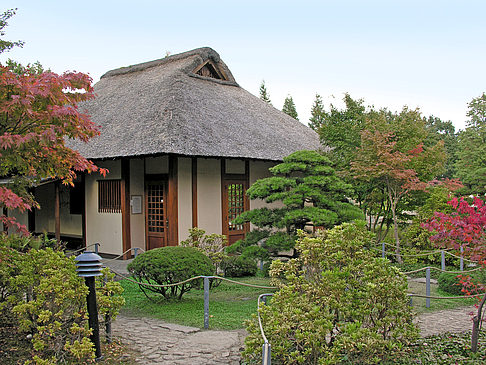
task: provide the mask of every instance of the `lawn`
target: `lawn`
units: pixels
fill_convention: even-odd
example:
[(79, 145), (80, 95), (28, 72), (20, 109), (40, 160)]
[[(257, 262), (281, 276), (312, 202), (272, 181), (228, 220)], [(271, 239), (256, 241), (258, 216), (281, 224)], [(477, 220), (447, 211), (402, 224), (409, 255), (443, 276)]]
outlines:
[[(412, 297), (412, 304), (416, 312), (420, 314), (420, 313), (437, 311), (447, 309), (451, 309), (466, 306), (471, 306), (476, 303), (476, 299), (472, 298), (464, 298), (460, 296), (457, 296), (458, 299), (431, 299), (430, 308), (426, 308), (426, 298)], [(426, 291), (426, 284), (419, 282), (409, 280), (408, 285), (408, 292), (418, 294), (425, 295)], [(444, 297), (454, 297), (454, 296), (439, 289), (437, 284), (431, 284), (431, 296)]]
[[(124, 295), (126, 303), (122, 310), (122, 314), (134, 316), (147, 316), (161, 319), (168, 322), (202, 328), (204, 324), (204, 293), (202, 289), (192, 290), (184, 295), (181, 301), (175, 300), (167, 301), (163, 297), (154, 295), (152, 300), (148, 299), (141, 291), (138, 285), (122, 279), (121, 284), (125, 290)], [(250, 318), (252, 314), (256, 313), (257, 299), (260, 294), (272, 292), (272, 290), (247, 287), (223, 281), (219, 286), (210, 290), (209, 299), (209, 329), (235, 329), (244, 328), (244, 321)], [(233, 280), (250, 284), (268, 286), (270, 285), (270, 278), (249, 277), (247, 278), (237, 278)]]

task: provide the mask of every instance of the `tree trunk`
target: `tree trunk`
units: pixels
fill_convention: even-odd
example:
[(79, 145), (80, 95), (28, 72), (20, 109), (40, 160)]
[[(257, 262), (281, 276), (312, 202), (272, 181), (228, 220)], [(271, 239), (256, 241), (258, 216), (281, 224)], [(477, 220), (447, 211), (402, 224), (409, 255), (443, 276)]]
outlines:
[(477, 315), (473, 317), (473, 325), (471, 343), (471, 352), (476, 353), (477, 351), (479, 332), (480, 325), (482, 317), (482, 310), (484, 305), (486, 301), (486, 292), (479, 305)]
[(398, 230), (398, 220), (396, 214), (396, 206), (393, 202), (391, 205), (392, 217), (393, 217), (394, 231), (395, 243), (396, 247), (395, 250), (397, 262), (400, 264), (404, 263), (400, 254), (400, 246)]

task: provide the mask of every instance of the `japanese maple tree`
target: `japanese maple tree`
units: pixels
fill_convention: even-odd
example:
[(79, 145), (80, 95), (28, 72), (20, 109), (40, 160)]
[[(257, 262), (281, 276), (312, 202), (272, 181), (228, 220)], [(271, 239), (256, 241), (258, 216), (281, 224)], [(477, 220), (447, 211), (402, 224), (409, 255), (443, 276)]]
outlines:
[(398, 232), (398, 227), (397, 206), (401, 199), (411, 191), (423, 190), (427, 187), (427, 183), (420, 180), (417, 173), (413, 167), (413, 160), (419, 157), (423, 151), (422, 145), (419, 145), (415, 148), (407, 152), (400, 151), (397, 147), (397, 143), (392, 132), (382, 132), (378, 130), (363, 130), (361, 134), (361, 145), (355, 158), (351, 163), (351, 171), (354, 177), (366, 181), (373, 181), (384, 185), (387, 198), (389, 202), (393, 220), (397, 260), (401, 262), (399, 237)]
[[(463, 254), (483, 267), (486, 267), (486, 204), (478, 197), (473, 198), (472, 204), (468, 203), (467, 199), (463, 197), (459, 199), (455, 198), (447, 203), (453, 208), (453, 213), (444, 213), (436, 212), (433, 218), (423, 224), (423, 227), (435, 233), (430, 239), (438, 245), (456, 250), (463, 249)], [(485, 292), (479, 304), (477, 314), (473, 319), (472, 348), (473, 352), (477, 350), (479, 324), (482, 317), (482, 309), (486, 301), (486, 294)], [(463, 276), (462, 279), (464, 284), (468, 284), (468, 278)], [(478, 288), (483, 294), (485, 282), (482, 287)], [(470, 293), (467, 289), (465, 293)]]
[[(65, 145), (68, 139), (78, 139), (86, 141), (100, 133), (90, 118), (79, 110), (78, 103), (94, 97), (91, 79), (88, 75), (77, 72), (67, 72), (61, 75), (45, 71), (39, 72), (38, 68), (16, 68), (15, 72), (10, 68), (0, 64), (0, 177), (7, 183), (0, 187), (0, 207), (3, 208), (0, 222), (8, 226), (16, 226), (18, 230), (27, 233), (26, 229), (4, 213), (9, 209), (17, 209), (22, 212), (37, 205), (28, 189), (43, 179), (61, 179), (64, 184), (72, 184), (77, 172), (85, 171), (90, 172), (99, 170), (96, 165)], [(100, 169), (101, 174), (107, 172)]]

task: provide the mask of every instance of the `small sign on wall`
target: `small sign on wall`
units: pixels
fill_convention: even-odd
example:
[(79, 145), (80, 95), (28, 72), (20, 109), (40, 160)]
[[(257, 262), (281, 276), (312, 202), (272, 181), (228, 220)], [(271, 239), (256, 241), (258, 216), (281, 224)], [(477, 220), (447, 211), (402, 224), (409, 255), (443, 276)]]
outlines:
[(133, 195), (132, 194), (130, 203), (131, 207), (131, 213), (134, 214), (142, 214), (142, 196), (140, 195)]

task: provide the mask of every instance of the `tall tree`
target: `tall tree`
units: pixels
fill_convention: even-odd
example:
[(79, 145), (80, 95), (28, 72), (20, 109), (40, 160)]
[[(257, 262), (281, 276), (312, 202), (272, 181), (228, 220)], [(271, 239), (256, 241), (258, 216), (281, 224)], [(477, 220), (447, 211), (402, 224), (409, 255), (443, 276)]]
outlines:
[[(245, 239), (234, 244), (231, 249), (237, 251), (264, 259), (276, 256), (282, 256), (281, 252), (290, 250), (294, 248), (298, 230), (304, 230), (306, 226), (323, 227), (329, 228), (337, 224), (354, 220), (362, 217), (359, 208), (348, 202), (347, 198), (351, 193), (351, 186), (343, 181), (336, 175), (329, 159), (315, 151), (298, 151), (284, 158), (282, 163), (273, 167), (269, 170), (274, 176), (258, 180), (248, 189), (247, 193), (250, 199), (261, 199), (269, 203), (279, 202), (272, 208), (266, 207), (251, 210), (243, 213), (234, 222), (240, 224), (251, 222), (256, 228), (247, 235)], [(263, 240), (263, 245), (257, 244)]]
[(424, 142), (424, 146), (431, 146), (436, 145), (439, 141), (443, 141), (445, 150), (447, 157), (444, 172), (441, 177), (452, 179), (455, 175), (455, 164), (457, 159), (458, 143), (457, 135), (455, 132), (455, 127), (451, 121), (443, 121), (439, 118), (434, 116), (425, 117), (426, 128), (428, 132), (427, 137)]
[(316, 93), (315, 99), (311, 110), (311, 116), (309, 119), (309, 127), (313, 129), (314, 131), (318, 132), (322, 126), (325, 120), (325, 111), (323, 102), (322, 97), (318, 94)]
[(293, 118), (297, 120), (299, 120), (298, 117), (298, 113), (297, 113), (295, 104), (292, 97), (289, 95), (285, 98), (282, 111)]
[(423, 151), (422, 145), (415, 149), (406, 153), (400, 151), (397, 147), (397, 142), (393, 140), (394, 135), (390, 133), (383, 133), (379, 131), (372, 132), (365, 129), (362, 134), (362, 145), (356, 157), (351, 163), (351, 170), (356, 178), (368, 181), (378, 181), (382, 183), (386, 190), (386, 195), (389, 202), (393, 220), (397, 260), (401, 262), (399, 237), (398, 232), (398, 226), (397, 205), (404, 196), (411, 191), (418, 190), (425, 190), (427, 185), (418, 178), (417, 173), (411, 166), (412, 161), (415, 156), (419, 156)]
[[(10, 19), (16, 13), (14, 12), (18, 9), (10, 9), (3, 12), (5, 13), (0, 14), (0, 36), (2, 39), (5, 34), (4, 30), (8, 24), (8, 19)], [(7, 51), (14, 47), (22, 47), (24, 43), (23, 41), (14, 41), (14, 42), (1, 39), (0, 40), (0, 53)]]
[(484, 92), (482, 95), (472, 100), (468, 105), (469, 109), (467, 114), (470, 119), (465, 130), (460, 132), (458, 136), (458, 149), (456, 166), (456, 174), (465, 186), (463, 193), (467, 194), (482, 195), (486, 194), (486, 95)]
[(271, 105), (272, 105), (268, 92), (265, 85), (265, 81), (263, 79), (259, 90), (260, 95), (260, 99)]

